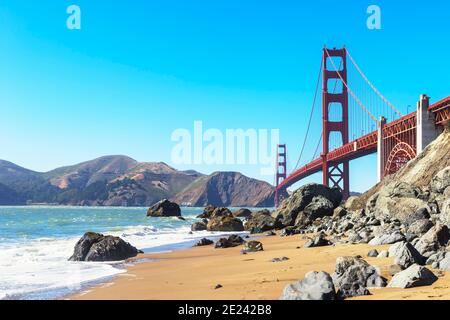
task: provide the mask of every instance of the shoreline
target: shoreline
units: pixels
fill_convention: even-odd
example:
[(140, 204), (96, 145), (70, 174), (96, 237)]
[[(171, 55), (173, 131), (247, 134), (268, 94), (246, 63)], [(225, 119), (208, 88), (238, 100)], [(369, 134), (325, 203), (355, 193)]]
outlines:
[[(127, 267), (126, 272), (114, 276), (112, 280), (95, 286), (81, 292), (64, 297), (63, 299), (78, 300), (275, 300), (279, 298), (286, 285), (299, 280), (309, 271), (319, 271), (334, 272), (336, 258), (340, 256), (353, 256), (360, 255), (369, 263), (379, 268), (382, 276), (391, 279), (387, 267), (393, 263), (393, 258), (368, 258), (367, 253), (370, 249), (387, 250), (390, 245), (374, 246), (364, 244), (350, 245), (346, 244), (315, 248), (303, 248), (304, 240), (300, 240), (300, 236), (283, 237), (277, 236), (260, 236), (258, 240), (263, 243), (264, 251), (244, 255), (240, 254), (241, 246), (227, 249), (216, 249), (212, 246), (189, 248), (166, 253), (141, 254), (126, 263), (144, 259), (155, 259), (149, 262), (137, 263)], [(440, 277), (433, 285), (408, 289), (383, 288), (369, 289), (372, 295), (352, 298), (356, 300), (412, 299), (423, 300), (450, 299), (450, 273), (433, 270)], [(272, 258), (288, 257), (289, 261), (271, 262)], [(221, 288), (215, 289), (220, 284)]]

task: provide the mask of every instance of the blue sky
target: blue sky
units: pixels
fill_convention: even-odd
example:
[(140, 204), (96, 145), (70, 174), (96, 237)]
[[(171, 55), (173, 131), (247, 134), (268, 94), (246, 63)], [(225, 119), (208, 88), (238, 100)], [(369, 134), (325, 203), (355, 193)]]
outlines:
[[(435, 100), (449, 95), (450, 53), (450, 4), (446, 1), (331, 1), (238, 1), (182, 0), (122, 1), (87, 0), (55, 1), (1, 0), (0, 8), (0, 157), (31, 169), (42, 171), (110, 154), (126, 154), (140, 161), (164, 161), (171, 165), (171, 133), (178, 128), (193, 130), (194, 120), (202, 120), (204, 128), (231, 129), (236, 128), (279, 129), (282, 142), (287, 142), (291, 167), (296, 162), (306, 129), (307, 119), (315, 89), (317, 73), (324, 44), (330, 47), (346, 45), (369, 78), (388, 99), (405, 113), (407, 105), (414, 105), (420, 93), (427, 93)], [(376, 180), (375, 157), (371, 156), (351, 163), (351, 190), (361, 191), (371, 186)], [(260, 175), (260, 167), (248, 165), (187, 165), (175, 167), (181, 169), (191, 168), (206, 173), (218, 170), (237, 170), (251, 176), (272, 182), (273, 178)], [(82, 30), (68, 30), (66, 26), (66, 8), (73, 3), (81, 7), (82, 14)], [(382, 11), (382, 30), (369, 30), (366, 26), (366, 9), (371, 4), (379, 5)], [(311, 134), (313, 138), (306, 148), (306, 161), (311, 157), (320, 134), (320, 113), (316, 113)], [(307, 180), (320, 181), (320, 174)]]

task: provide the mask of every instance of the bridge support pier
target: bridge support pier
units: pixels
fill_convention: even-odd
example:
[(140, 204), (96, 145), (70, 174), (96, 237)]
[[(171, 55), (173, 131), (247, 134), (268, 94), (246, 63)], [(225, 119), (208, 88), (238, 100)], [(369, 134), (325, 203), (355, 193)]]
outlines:
[(384, 161), (386, 154), (385, 156), (386, 149), (385, 151), (385, 146), (383, 142), (383, 127), (385, 126), (386, 122), (386, 118), (382, 117), (381, 117), (378, 123), (377, 132), (377, 183), (381, 182), (384, 176), (385, 166), (385, 161)]
[(423, 93), (417, 103), (417, 129), (416, 142), (417, 154), (423, 151), (438, 135), (438, 131), (435, 124), (435, 120), (433, 114), (428, 110), (429, 106), (429, 97)]

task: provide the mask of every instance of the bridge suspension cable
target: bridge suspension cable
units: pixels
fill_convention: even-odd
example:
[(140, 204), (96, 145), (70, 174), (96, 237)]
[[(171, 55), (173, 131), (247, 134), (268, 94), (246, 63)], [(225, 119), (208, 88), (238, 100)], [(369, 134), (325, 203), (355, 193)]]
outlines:
[(348, 91), (357, 102), (360, 106), (372, 119), (375, 123), (378, 123), (378, 121), (374, 115), (366, 108), (354, 93), (352, 89), (349, 87), (347, 83), (343, 78), (341, 74), (337, 68), (327, 49), (325, 49), (325, 51), (327, 55), (331, 62), (334, 69), (338, 75), (342, 82), (344, 84)]
[(309, 119), (306, 133), (301, 150), (298, 160), (293, 170), (297, 169), (301, 161), (305, 148), (308, 137), (310, 130), (312, 120), (315, 107), (319, 88), (323, 65), (323, 61), (321, 61), (321, 63), (318, 75), (315, 93)]
[(404, 115), (393, 105), (384, 97), (378, 89), (374, 86), (363, 72), (355, 61), (350, 53), (347, 48), (346, 52), (352, 63), (363, 78), (373, 90), (389, 107), (396, 113), (401, 117)]

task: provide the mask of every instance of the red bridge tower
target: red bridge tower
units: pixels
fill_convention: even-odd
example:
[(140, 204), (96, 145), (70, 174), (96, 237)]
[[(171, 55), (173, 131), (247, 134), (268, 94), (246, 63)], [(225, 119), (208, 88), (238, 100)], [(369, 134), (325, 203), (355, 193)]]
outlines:
[[(323, 57), (323, 91), (322, 95), (323, 133), (323, 150), (321, 156), (323, 160), (322, 168), (323, 176), (323, 184), (332, 187), (337, 187), (341, 189), (346, 200), (349, 196), (350, 192), (349, 188), (349, 161), (345, 161), (340, 163), (331, 163), (326, 160), (330, 148), (329, 144), (330, 134), (333, 132), (340, 132), (342, 139), (342, 146), (349, 142), (348, 132), (349, 128), (348, 117), (348, 103), (347, 72), (346, 49), (330, 49), (324, 48)], [(330, 120), (330, 109), (332, 105), (341, 108), (341, 112), (342, 118), (337, 120), (334, 119)], [(336, 88), (339, 88), (340, 92), (336, 92)], [(340, 58), (340, 63), (335, 61)], [(336, 83), (342, 83), (338, 87)]]

